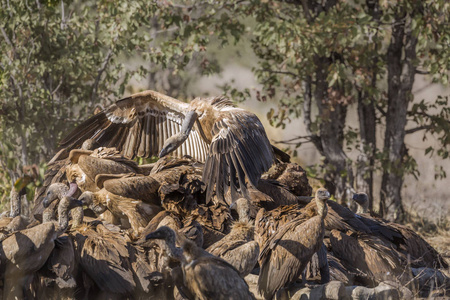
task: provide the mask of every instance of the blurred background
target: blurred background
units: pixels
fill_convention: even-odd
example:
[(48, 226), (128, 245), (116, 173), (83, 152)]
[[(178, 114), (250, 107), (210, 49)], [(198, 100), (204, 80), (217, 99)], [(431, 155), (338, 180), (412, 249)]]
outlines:
[(0, 138), (0, 192), (2, 211), (7, 209), (12, 186), (25, 190), (31, 207), (35, 187), (41, 184), (46, 164), (57, 151), (59, 140), (80, 122), (116, 100), (141, 90), (152, 89), (186, 101), (202, 96), (226, 94), (238, 105), (256, 113), (263, 123), (272, 142), (292, 155), (292, 159), (306, 169), (313, 184), (326, 186), (338, 202), (349, 205), (353, 191), (366, 191), (371, 197), (371, 208), (386, 218), (409, 223), (425, 232), (434, 233), (449, 232), (450, 191), (448, 184), (450, 129), (449, 83), (450, 55), (450, 4), (446, 1), (374, 1), (298, 0), (276, 1), (265, 0), (235, 1), (2, 1), (0, 13)]

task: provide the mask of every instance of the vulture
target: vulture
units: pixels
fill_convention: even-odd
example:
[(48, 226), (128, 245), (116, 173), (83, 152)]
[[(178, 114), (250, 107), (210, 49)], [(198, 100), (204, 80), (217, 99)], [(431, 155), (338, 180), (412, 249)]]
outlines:
[[(363, 193), (357, 193), (353, 195), (353, 200), (358, 204), (357, 212), (359, 215), (361, 220), (367, 224), (370, 224), (372, 230), (378, 237), (387, 239), (394, 244), (396, 249), (405, 255), (409, 255), (411, 259), (411, 263), (413, 267), (444, 268), (448, 268), (448, 265), (445, 260), (434, 248), (415, 232), (406, 226), (394, 223), (371, 215), (369, 211), (369, 200), (367, 194)], [(395, 238), (388, 239), (392, 236)], [(390, 235), (386, 233), (391, 233)]]
[(163, 210), (154, 217), (152, 219), (141, 233), (142, 238), (138, 241), (143, 243), (147, 235), (159, 228), (163, 226), (168, 227), (187, 238), (193, 241), (197, 246), (202, 247), (203, 245), (203, 230), (200, 224), (192, 218), (185, 219), (182, 223), (181, 218), (172, 212), (165, 210)]
[(59, 222), (46, 222), (36, 226), (16, 232), (2, 241), (0, 253), (2, 273), (5, 279), (3, 293), (3, 299), (24, 299), (24, 287), (31, 281), (33, 274), (41, 268), (46, 262), (53, 250), (55, 246), (56, 239), (67, 229), (68, 223), (68, 211), (75, 206), (81, 206), (80, 202), (72, 198), (67, 197), (63, 197), (58, 206)]
[(337, 230), (331, 230), (330, 235), (330, 243), (333, 255), (337, 257), (345, 268), (355, 273), (356, 279), (364, 285), (375, 286), (384, 280), (398, 281), (405, 285), (411, 280), (409, 267), (407, 263), (406, 257), (396, 250), (391, 248), (389, 243), (386, 243), (378, 237), (361, 233), (344, 232)]
[[(36, 219), (41, 220), (44, 209), (42, 202), (48, 191), (49, 186), (55, 183), (67, 183), (66, 172), (66, 168), (71, 162), (69, 158), (69, 152), (65, 149), (60, 149), (48, 163), (47, 168), (44, 175), (44, 180), (42, 186), (37, 189), (35, 194), (34, 201), (34, 206), (32, 210), (32, 214)], [(80, 150), (86, 150), (93, 149), (96, 145), (95, 141), (91, 140), (87, 140), (82, 143)]]
[(172, 271), (172, 275), (175, 283), (180, 293), (184, 298), (190, 299), (219, 299), (234, 299), (238, 300), (243, 299), (254, 299), (253, 295), (249, 290), (247, 283), (239, 276), (239, 272), (231, 265), (224, 260), (210, 254), (198, 247), (191, 240), (182, 240), (180, 249), (175, 246), (176, 236), (174, 231), (168, 227), (163, 226), (146, 236), (146, 239), (156, 239), (161, 241), (160, 245), (166, 255), (173, 260), (180, 262), (180, 267), (175, 267)]
[(254, 226), (249, 218), (249, 213), (250, 209), (248, 200), (244, 198), (239, 198), (231, 207), (235, 207), (239, 215), (239, 221), (233, 223), (231, 232), (222, 239), (206, 249), (208, 252), (225, 260), (238, 270), (240, 274), (243, 278), (251, 272), (257, 263), (259, 252), (259, 245), (254, 239)]
[(67, 233), (73, 244), (76, 264), (79, 269), (76, 275), (77, 284), (79, 288), (77, 292), (82, 299), (107, 299), (124, 298), (132, 293), (136, 287), (130, 261), (130, 254), (127, 245), (131, 241), (117, 230), (111, 231), (103, 223), (98, 221), (86, 225), (83, 221), (84, 214), (82, 208), (76, 208), (71, 210), (72, 220), (72, 224), (71, 228)]
[(283, 159), (287, 159), (285, 154), (271, 145), (262, 124), (255, 114), (234, 106), (230, 100), (224, 97), (196, 98), (189, 103), (185, 103), (165, 95), (150, 90), (135, 94), (120, 100), (83, 122), (63, 139), (60, 143), (63, 148), (72, 149), (80, 147), (85, 140), (90, 139), (105, 147), (115, 147), (127, 158), (156, 156), (163, 157), (172, 152), (177, 156), (189, 155), (201, 162), (205, 162), (203, 180), (207, 186), (206, 200), (210, 201), (214, 189), (219, 201), (225, 202), (224, 195), (229, 191), (234, 201), (241, 196), (248, 198), (247, 184), (252, 187), (256, 187), (262, 173), (268, 170), (275, 161), (274, 152)]
[(10, 234), (19, 230), (25, 229), (29, 224), (29, 219), (21, 215), (21, 202), (22, 196), (20, 190), (18, 193), (14, 186), (11, 193), (11, 210), (9, 213), (9, 217), (4, 216), (0, 220), (0, 242), (6, 238)]
[(327, 216), (327, 201), (330, 195), (326, 189), (321, 188), (316, 191), (315, 198), (317, 214), (311, 218), (305, 215), (300, 215), (282, 226), (278, 228), (277, 232), (266, 241), (263, 246), (259, 257), (260, 271), (258, 282), (258, 288), (265, 299), (272, 299), (277, 292), (286, 287), (297, 280), (304, 270), (314, 254), (321, 248), (325, 232), (324, 218)]

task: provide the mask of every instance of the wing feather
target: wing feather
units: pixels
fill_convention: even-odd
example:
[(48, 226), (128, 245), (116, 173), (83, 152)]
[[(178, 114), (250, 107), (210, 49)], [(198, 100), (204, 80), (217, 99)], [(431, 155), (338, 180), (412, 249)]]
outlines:
[[(204, 181), (208, 183), (208, 190), (216, 188), (219, 193), (226, 190), (230, 187), (232, 192), (239, 190), (244, 197), (247, 192), (245, 177), (247, 177), (250, 185), (256, 186), (261, 175), (270, 168), (274, 160), (271, 146), (268, 140), (263, 127), (258, 118), (253, 114), (237, 108), (221, 112), (213, 127), (212, 132), (213, 138), (207, 155), (206, 162), (210, 160), (216, 160), (216, 163), (206, 163), (203, 176)], [(207, 196), (213, 193), (208, 192)], [(236, 186), (238, 181), (239, 187)]]
[[(156, 156), (161, 150), (166, 139), (180, 131), (181, 125), (188, 108), (188, 104), (175, 99), (153, 91), (145, 91), (120, 100), (114, 104), (83, 122), (64, 138), (59, 144), (68, 150), (79, 148), (85, 140), (92, 139), (98, 142), (99, 146), (116, 147), (125, 157), (132, 158), (136, 156), (145, 157)], [(187, 154), (201, 161), (205, 161), (195, 151), (193, 139), (206, 150), (206, 145), (198, 134), (193, 134), (190, 138), (189, 142), (180, 149), (176, 154), (180, 157)]]

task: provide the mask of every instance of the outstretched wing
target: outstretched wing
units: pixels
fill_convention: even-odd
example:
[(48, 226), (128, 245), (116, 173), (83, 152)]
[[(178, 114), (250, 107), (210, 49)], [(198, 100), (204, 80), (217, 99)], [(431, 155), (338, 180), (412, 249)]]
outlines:
[[(60, 146), (70, 149), (79, 148), (86, 139), (94, 139), (100, 146), (109, 147), (115, 147), (125, 156), (129, 158), (140, 157), (149, 157), (158, 155), (166, 139), (179, 132), (184, 118), (184, 114), (187, 110), (188, 104), (154, 91), (144, 91), (118, 101), (101, 112), (93, 116), (79, 125), (67, 136), (60, 142)], [(200, 161), (205, 161), (207, 149), (207, 145), (201, 137), (196, 127), (194, 127), (185, 143), (176, 150), (172, 155), (180, 157), (184, 155), (189, 155)]]
[[(274, 158), (271, 145), (267, 137), (263, 126), (257, 116), (244, 110), (236, 108), (230, 108), (221, 112), (213, 127), (212, 132), (213, 138), (209, 149), (203, 173), (203, 180), (207, 185), (207, 192), (206, 199), (209, 200), (215, 187), (217, 197), (223, 197), (231, 187), (231, 198), (236, 199), (239, 186), (240, 194), (245, 197), (248, 194), (246, 186), (246, 176), (251, 186), (256, 187), (261, 174), (267, 171), (274, 162)], [(219, 199), (220, 202), (225, 199)]]

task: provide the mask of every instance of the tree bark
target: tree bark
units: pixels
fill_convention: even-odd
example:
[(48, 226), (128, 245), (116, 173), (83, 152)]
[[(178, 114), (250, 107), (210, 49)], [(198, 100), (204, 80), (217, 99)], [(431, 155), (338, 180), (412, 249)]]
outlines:
[[(345, 122), (347, 111), (347, 105), (329, 98), (329, 87), (327, 79), (328, 69), (332, 62), (331, 58), (316, 55), (314, 59), (315, 69), (315, 89), (312, 88), (312, 79), (309, 75), (303, 82), (304, 106), (304, 111), (305, 115), (304, 122), (310, 135), (313, 136), (312, 141), (321, 155), (325, 157), (324, 161), (326, 172), (324, 178), (326, 187), (330, 193), (332, 193), (340, 204), (350, 205), (350, 201), (349, 186), (353, 186), (353, 173), (351, 165), (348, 158), (343, 149), (344, 132)], [(303, 0), (300, 2), (303, 8), (305, 17), (309, 23), (312, 23), (317, 16), (322, 12), (326, 12), (336, 4), (337, 0), (328, 0), (320, 3), (315, 1)], [(311, 106), (313, 99), (318, 107), (320, 121), (319, 134), (312, 132), (311, 125)]]
[[(358, 117), (360, 129), (361, 142), (360, 147), (361, 154), (358, 156), (356, 165), (357, 165), (355, 180), (355, 187), (357, 191), (366, 193), (369, 197), (369, 209), (373, 210), (373, 174), (375, 161), (376, 147), (376, 123), (375, 98), (363, 89), (358, 94)], [(374, 59), (371, 65), (371, 81), (370, 86), (373, 90), (377, 88), (378, 62), (378, 44), (375, 42), (373, 46)], [(369, 13), (375, 21), (379, 22), (380, 20), (381, 13), (378, 0), (367, 0), (366, 3)], [(378, 33), (376, 31), (375, 36), (375, 40)]]
[(319, 129), (320, 133), (321, 153), (325, 157), (326, 173), (324, 177), (325, 181), (325, 186), (335, 197), (340, 204), (350, 205), (350, 196), (348, 192), (348, 187), (353, 185), (353, 172), (347, 156), (343, 149), (343, 144), (344, 136), (343, 132), (347, 111), (347, 105), (334, 101), (329, 98), (328, 90), (327, 71), (331, 62), (328, 58), (320, 57), (316, 57), (315, 61), (316, 67), (316, 84), (314, 96), (321, 120)]
[(405, 128), (407, 121), (407, 110), (409, 102), (413, 99), (412, 93), (415, 71), (414, 62), (416, 58), (416, 50), (417, 38), (413, 35), (411, 27), (411, 17), (403, 12), (397, 13), (392, 28), (392, 34), (390, 43), (387, 54), (388, 82), (388, 105), (386, 119), (386, 125), (384, 147), (384, 153), (387, 159), (383, 174), (381, 192), (381, 210), (387, 219), (397, 221), (403, 218), (404, 210), (401, 197), (401, 190), (404, 178), (404, 174), (402, 166), (402, 161), (407, 154), (407, 150), (404, 144)]

